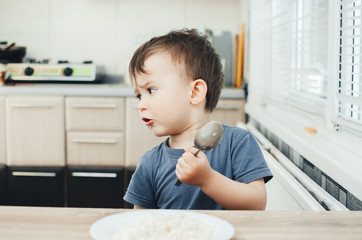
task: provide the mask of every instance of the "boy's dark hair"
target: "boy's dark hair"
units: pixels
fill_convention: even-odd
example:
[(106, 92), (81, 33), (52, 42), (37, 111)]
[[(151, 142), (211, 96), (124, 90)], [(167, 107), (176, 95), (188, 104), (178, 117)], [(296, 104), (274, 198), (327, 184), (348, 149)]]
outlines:
[(211, 112), (213, 111), (217, 104), (224, 82), (224, 78), (222, 70), (222, 66), (219, 57), (209, 41), (195, 29), (183, 29), (179, 31), (172, 31), (163, 36), (153, 38), (139, 47), (135, 52), (130, 62), (129, 69), (130, 77), (132, 82), (135, 83), (136, 75), (140, 73), (146, 73), (144, 67), (144, 63), (147, 58), (156, 52), (163, 51), (170, 53), (174, 62), (184, 63), (187, 74), (191, 79), (202, 79), (206, 82), (208, 89), (206, 97), (206, 103), (205, 108)]

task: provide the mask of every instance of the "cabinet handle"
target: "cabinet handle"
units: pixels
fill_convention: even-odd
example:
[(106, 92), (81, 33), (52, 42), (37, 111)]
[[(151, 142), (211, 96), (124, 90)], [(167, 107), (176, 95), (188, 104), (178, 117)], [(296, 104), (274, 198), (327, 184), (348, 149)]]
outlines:
[(19, 176), (34, 177), (56, 177), (56, 173), (54, 172), (31, 172), (19, 171), (15, 171), (11, 173), (13, 174), (11, 175), (15, 176)]
[(117, 177), (117, 173), (110, 173), (94, 172), (72, 172), (72, 176), (75, 177), (84, 177), (101, 178), (115, 178)]
[(215, 108), (218, 110), (230, 110), (235, 111), (239, 109), (239, 107), (235, 106), (220, 106)]
[(81, 108), (85, 109), (89, 108), (94, 109), (114, 109), (118, 106), (115, 104), (75, 104), (71, 106), (74, 108)]
[(55, 104), (49, 103), (30, 104), (23, 103), (20, 103), (16, 104), (11, 104), (10, 107), (13, 108), (54, 108), (55, 106)]
[(93, 143), (110, 144), (116, 144), (117, 142), (117, 140), (115, 139), (92, 139), (88, 138), (90, 139), (83, 138), (85, 139), (81, 138), (76, 138), (72, 139), (72, 142), (75, 143)]

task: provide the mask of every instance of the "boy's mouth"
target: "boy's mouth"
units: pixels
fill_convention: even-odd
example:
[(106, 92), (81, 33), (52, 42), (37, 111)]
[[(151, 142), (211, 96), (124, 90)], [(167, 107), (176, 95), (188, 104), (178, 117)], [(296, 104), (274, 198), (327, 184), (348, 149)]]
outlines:
[(153, 122), (152, 119), (146, 118), (142, 118), (142, 119), (146, 124), (146, 126), (148, 126), (152, 125)]

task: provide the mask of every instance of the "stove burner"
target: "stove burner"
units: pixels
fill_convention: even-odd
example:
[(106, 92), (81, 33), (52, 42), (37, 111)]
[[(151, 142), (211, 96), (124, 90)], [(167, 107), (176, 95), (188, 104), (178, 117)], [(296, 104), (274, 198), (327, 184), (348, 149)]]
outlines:
[(58, 60), (58, 64), (66, 64), (70, 62), (67, 60)]
[(93, 82), (99, 79), (103, 76), (103, 67), (94, 65), (92, 61), (88, 60), (78, 64), (70, 63), (66, 60), (60, 60), (55, 64), (50, 64), (48, 58), (38, 62), (34, 59), (30, 59), (29, 63), (21, 63), (7, 64), (7, 68), (10, 74), (10, 81), (14, 82), (17, 81), (22, 82), (26, 81), (39, 82), (58, 82), (62, 81), (71, 82)]

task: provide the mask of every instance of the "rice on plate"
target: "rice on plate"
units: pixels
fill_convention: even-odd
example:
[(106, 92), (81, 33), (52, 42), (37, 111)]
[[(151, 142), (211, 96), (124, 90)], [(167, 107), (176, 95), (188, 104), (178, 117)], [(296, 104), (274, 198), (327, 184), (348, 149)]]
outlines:
[(178, 213), (170, 215), (162, 214), (151, 214), (135, 224), (119, 224), (119, 230), (115, 236), (113, 240), (119, 240), (142, 239), (147, 240), (167, 240), (165, 239), (182, 240), (187, 239), (200, 240), (213, 239), (214, 231), (213, 227), (195, 218), (188, 216), (183, 213)]

